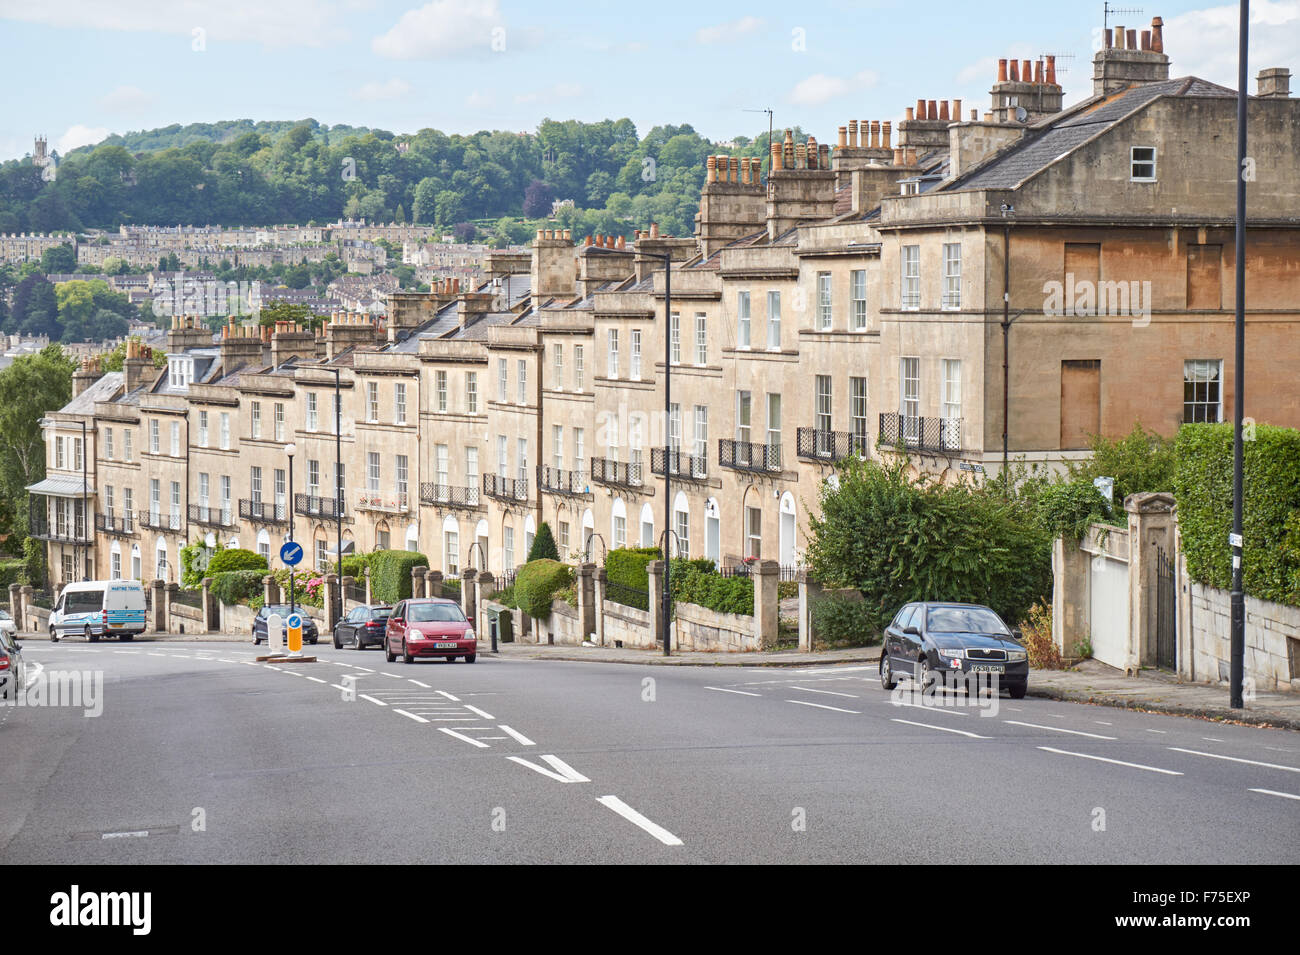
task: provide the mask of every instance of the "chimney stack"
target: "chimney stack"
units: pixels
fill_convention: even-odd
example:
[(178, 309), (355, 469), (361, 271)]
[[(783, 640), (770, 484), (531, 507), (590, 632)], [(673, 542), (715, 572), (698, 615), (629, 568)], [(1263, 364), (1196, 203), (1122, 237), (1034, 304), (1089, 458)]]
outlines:
[(1289, 85), (1291, 74), (1289, 69), (1282, 67), (1261, 70), (1257, 76), (1257, 97), (1263, 99), (1288, 99), (1290, 94)]

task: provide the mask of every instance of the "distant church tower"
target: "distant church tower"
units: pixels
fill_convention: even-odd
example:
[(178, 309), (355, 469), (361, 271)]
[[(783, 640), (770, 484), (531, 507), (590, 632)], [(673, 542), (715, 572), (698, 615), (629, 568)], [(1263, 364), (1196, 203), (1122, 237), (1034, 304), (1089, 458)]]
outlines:
[(55, 180), (59, 158), (57, 152), (48, 152), (48, 143), (46, 137), (39, 134), (35, 139), (34, 152), (32, 159), (34, 165), (42, 170), (42, 178), (47, 181)]

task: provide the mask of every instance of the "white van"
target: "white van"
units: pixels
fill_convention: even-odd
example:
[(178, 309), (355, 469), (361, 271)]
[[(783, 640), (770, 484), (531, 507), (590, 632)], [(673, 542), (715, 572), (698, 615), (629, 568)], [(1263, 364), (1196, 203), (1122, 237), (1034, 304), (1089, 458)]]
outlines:
[(64, 587), (51, 613), (49, 624), (50, 640), (56, 643), (60, 637), (71, 635), (84, 635), (92, 642), (97, 642), (101, 636), (117, 636), (123, 640), (131, 640), (135, 634), (144, 632), (146, 624), (146, 601), (144, 588), (139, 581), (129, 580), (71, 582)]

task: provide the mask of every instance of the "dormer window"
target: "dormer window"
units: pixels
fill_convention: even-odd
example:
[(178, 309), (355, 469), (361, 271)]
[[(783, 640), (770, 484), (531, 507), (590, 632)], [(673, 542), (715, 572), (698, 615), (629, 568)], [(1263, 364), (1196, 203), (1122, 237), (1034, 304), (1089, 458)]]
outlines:
[(193, 380), (193, 363), (192, 359), (182, 357), (178, 358), (169, 358), (169, 385), (174, 388), (185, 389)]
[(1156, 181), (1156, 147), (1131, 147), (1131, 181), (1152, 182)]

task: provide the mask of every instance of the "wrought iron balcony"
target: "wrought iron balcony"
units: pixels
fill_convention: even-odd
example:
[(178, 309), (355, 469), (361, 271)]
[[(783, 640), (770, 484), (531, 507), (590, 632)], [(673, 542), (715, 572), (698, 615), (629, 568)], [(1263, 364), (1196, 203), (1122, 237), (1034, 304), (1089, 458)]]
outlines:
[(679, 448), (652, 448), (651, 455), (651, 469), (653, 474), (684, 480), (707, 480), (707, 454), (697, 455), (683, 453)]
[(728, 439), (719, 439), (719, 465), (730, 469), (761, 472), (781, 471), (782, 467), (781, 445), (766, 444)]
[(96, 531), (111, 535), (131, 535), (135, 533), (135, 523), (133, 515), (128, 511), (119, 516), (111, 511), (96, 514), (95, 521)]
[(961, 450), (962, 437), (962, 419), (912, 416), (895, 413), (881, 413), (880, 418), (879, 440), (881, 444), (903, 449), (948, 453)]
[(604, 458), (591, 458), (591, 480), (595, 483), (610, 486), (636, 488), (643, 486), (642, 467), (639, 463), (627, 463), (615, 461)]
[(866, 433), (835, 431), (801, 427), (797, 429), (797, 454), (799, 458), (827, 462), (835, 462), (856, 454), (864, 457), (869, 455), (869, 439)]
[(287, 507), (283, 504), (275, 504), (266, 501), (246, 499), (240, 499), (238, 505), (239, 518), (256, 523), (279, 525), (283, 525), (288, 523)]
[(170, 512), (146, 510), (137, 510), (136, 522), (142, 529), (178, 532), (182, 530), (184, 523), (183, 516), (178, 512)]
[(578, 496), (590, 494), (590, 487), (585, 474), (581, 471), (565, 470), (548, 466), (539, 466), (539, 489), (544, 492), (568, 496)]
[(337, 498), (306, 494), (296, 494), (294, 509), (296, 514), (334, 521), (341, 519), (347, 519), (346, 508)]
[(32, 512), (29, 517), (29, 536), (42, 540), (51, 542), (87, 545), (91, 543), (90, 536), (87, 532), (83, 522), (70, 517), (63, 521), (50, 521), (46, 513)]
[(203, 505), (191, 504), (188, 509), (189, 521), (196, 524), (220, 528), (229, 528), (235, 526), (234, 515), (229, 508), (216, 508)]
[(447, 508), (476, 508), (480, 506), (480, 489), (476, 486), (454, 486), (428, 482), (420, 484), (420, 502), (423, 504)]
[[(410, 510), (410, 500), (407, 493), (387, 493), (376, 491), (363, 490), (358, 493), (356, 506), (358, 510), (372, 511), (391, 514), (407, 514)], [(334, 499), (329, 499), (331, 506)]]
[(528, 479), (509, 479), (490, 473), (483, 475), (483, 492), (489, 497), (499, 500), (511, 502), (524, 502), (528, 500)]

